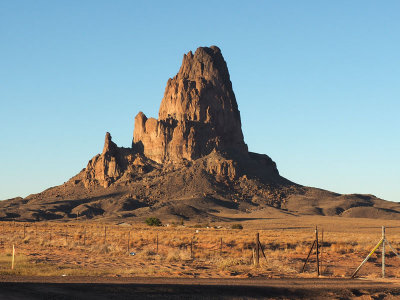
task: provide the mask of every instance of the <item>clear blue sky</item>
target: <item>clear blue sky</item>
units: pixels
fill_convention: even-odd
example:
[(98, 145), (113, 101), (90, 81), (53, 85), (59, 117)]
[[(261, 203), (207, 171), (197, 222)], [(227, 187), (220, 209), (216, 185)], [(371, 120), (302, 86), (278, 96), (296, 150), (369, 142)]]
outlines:
[(102, 150), (105, 132), (109, 131), (119, 146), (130, 146), (135, 115), (140, 111), (156, 118), (167, 80), (176, 74), (182, 61), (183, 54), (200, 46), (219, 45), (228, 64), (241, 115), (245, 140), (250, 150), (268, 154), (277, 164), (282, 175), (298, 183), (344, 193), (371, 193), (388, 200), (400, 201), (400, 1), (320, 1), (102, 1), (36, 1), (2, 0), (0, 6), (0, 199), (37, 193), (49, 187), (61, 184), (85, 167), (89, 159)]

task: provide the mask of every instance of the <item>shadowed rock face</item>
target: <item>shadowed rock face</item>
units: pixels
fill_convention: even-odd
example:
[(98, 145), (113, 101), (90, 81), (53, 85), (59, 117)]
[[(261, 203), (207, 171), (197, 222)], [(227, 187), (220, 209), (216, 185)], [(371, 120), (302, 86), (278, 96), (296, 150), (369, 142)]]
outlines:
[(133, 141), (133, 147), (143, 152), (146, 156), (159, 163), (171, 161), (194, 160), (209, 154), (214, 150), (231, 152), (232, 151), (238, 152), (243, 155), (247, 155), (247, 147), (244, 141), (241, 126), (240, 114), (232, 86), (227, 66), (219, 48), (214, 45), (209, 48), (203, 47), (198, 48), (194, 54), (190, 52), (184, 56), (181, 68), (176, 76), (168, 81), (160, 107), (158, 120), (152, 118), (148, 119), (141, 111), (136, 117)]

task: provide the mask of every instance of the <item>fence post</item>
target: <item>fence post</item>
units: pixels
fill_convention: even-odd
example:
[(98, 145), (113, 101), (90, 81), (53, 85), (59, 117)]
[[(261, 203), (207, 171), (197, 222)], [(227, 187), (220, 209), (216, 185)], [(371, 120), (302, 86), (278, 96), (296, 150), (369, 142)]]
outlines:
[(15, 255), (15, 247), (13, 243), (12, 254), (12, 260), (11, 269), (13, 270), (14, 269)]
[(319, 261), (319, 251), (318, 234), (318, 230), (317, 225), (315, 229), (316, 239), (316, 256), (317, 272), (318, 276), (320, 276)]
[(323, 258), (322, 260), (323, 255), (323, 251), (324, 235), (324, 231), (322, 228), (321, 237), (321, 250), (320, 263), (320, 267), (321, 271), (320, 269), (321, 274), (323, 273), (322, 268), (322, 264)]
[(158, 234), (157, 232), (156, 239), (156, 253), (158, 254), (159, 247), (159, 243)]
[(26, 226), (24, 222), (23, 227), (23, 237), (25, 240), (26, 234)]
[(107, 228), (108, 227), (104, 226), (104, 244), (106, 244), (106, 238), (107, 232)]
[(255, 259), (255, 265), (258, 266), (259, 266), (259, 249), (260, 251), (259, 246), (260, 242), (259, 241), (259, 233), (257, 233), (256, 236), (256, 246), (255, 250), (256, 248)]
[(192, 236), (190, 248), (191, 255), (191, 259), (193, 259), (194, 258), (193, 253), (193, 238)]
[(221, 236), (220, 241), (220, 256), (222, 256), (222, 255), (223, 241)]
[(382, 246), (382, 278), (385, 278), (385, 226), (382, 226), (382, 241), (383, 239)]

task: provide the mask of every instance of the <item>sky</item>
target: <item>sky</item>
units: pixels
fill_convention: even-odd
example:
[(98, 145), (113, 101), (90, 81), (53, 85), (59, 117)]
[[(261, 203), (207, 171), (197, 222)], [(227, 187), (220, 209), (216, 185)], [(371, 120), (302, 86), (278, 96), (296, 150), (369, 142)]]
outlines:
[(184, 54), (201, 46), (218, 45), (227, 63), (241, 114), (243, 134), (250, 151), (267, 154), (276, 162), (281, 175), (297, 183), (343, 193), (373, 194), (386, 200), (400, 201), (400, 17), (400, 1), (339, 0), (333, 1), (284, 1), (79, 1), (1, 0), (0, 8), (0, 199), (25, 196), (65, 182), (80, 171), (94, 155), (102, 151), (105, 133), (109, 131), (117, 145), (127, 147), (131, 145), (135, 114), (142, 110), (148, 117), (157, 117), (167, 80), (178, 72)]

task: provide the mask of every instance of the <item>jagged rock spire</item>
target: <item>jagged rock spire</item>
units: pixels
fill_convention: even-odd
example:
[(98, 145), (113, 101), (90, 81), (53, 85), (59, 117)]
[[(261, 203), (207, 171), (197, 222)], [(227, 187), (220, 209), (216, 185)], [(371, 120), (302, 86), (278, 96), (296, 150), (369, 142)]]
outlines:
[(117, 147), (117, 146), (113, 141), (112, 143), (112, 138), (110, 133), (108, 132), (106, 132), (105, 141), (102, 154), (103, 153), (104, 154), (108, 152), (113, 152)]
[(191, 51), (183, 57), (182, 65), (177, 75), (173, 78), (168, 80), (164, 95), (160, 107), (158, 120), (151, 118), (147, 118), (141, 111), (135, 118), (135, 124), (133, 146), (140, 150), (148, 157), (158, 162), (175, 161), (184, 159), (191, 160), (207, 155), (214, 150), (247, 152), (247, 147), (244, 141), (241, 126), (240, 114), (232, 86), (227, 66), (219, 48), (215, 46), (198, 48), (193, 55)]

